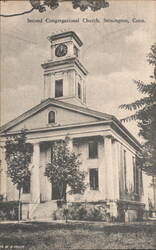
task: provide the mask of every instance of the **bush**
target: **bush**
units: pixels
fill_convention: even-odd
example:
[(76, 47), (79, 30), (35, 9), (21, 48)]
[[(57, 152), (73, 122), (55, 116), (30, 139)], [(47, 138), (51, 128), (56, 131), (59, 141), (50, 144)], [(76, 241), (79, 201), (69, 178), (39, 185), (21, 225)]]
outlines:
[(78, 210), (78, 219), (81, 220), (86, 219), (87, 215), (87, 211), (86, 208), (82, 207), (81, 206)]
[(0, 210), (0, 220), (2, 221), (7, 219), (7, 215), (6, 212)]
[(4, 198), (2, 194), (0, 196), (0, 201), (3, 201)]
[[(67, 219), (76, 220), (80, 220), (97, 221), (107, 221), (108, 219), (108, 214), (107, 214), (105, 205), (96, 205), (87, 203), (85, 204), (71, 204), (68, 206), (68, 210)], [(58, 212), (59, 216), (55, 216), (58, 217), (55, 219), (60, 219), (60, 216), (61, 211), (59, 208), (60, 212), (59, 213)]]
[(9, 202), (0, 202), (0, 220), (17, 220), (18, 216), (18, 202), (16, 201), (11, 201)]
[(103, 216), (102, 218), (102, 212), (101, 214), (100, 208), (95, 208), (97, 207), (91, 209), (89, 214), (88, 217), (89, 220), (97, 221), (102, 220)]

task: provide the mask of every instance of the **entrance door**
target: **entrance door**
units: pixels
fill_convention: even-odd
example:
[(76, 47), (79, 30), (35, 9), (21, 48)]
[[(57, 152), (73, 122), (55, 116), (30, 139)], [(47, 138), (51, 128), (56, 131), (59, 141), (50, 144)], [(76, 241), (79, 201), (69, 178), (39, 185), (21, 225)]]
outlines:
[(59, 200), (60, 199), (60, 195), (58, 189), (58, 185), (56, 184), (52, 184), (52, 200)]

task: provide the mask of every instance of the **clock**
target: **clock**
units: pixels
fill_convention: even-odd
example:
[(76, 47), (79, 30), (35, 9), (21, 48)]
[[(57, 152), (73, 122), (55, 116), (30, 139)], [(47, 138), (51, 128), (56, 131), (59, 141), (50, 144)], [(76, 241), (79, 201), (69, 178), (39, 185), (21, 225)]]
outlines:
[(55, 50), (55, 54), (57, 57), (61, 57), (66, 55), (67, 53), (68, 48), (67, 47), (66, 45), (62, 43), (63, 44), (59, 44), (56, 48)]

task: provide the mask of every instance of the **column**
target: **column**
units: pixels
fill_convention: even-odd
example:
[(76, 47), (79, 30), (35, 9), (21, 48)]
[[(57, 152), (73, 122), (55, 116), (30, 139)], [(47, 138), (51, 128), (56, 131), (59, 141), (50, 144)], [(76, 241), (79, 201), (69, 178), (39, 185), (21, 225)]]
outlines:
[[(44, 185), (43, 190), (45, 201), (50, 201), (52, 198), (52, 184), (49, 180), (47, 176), (44, 176), (44, 172), (43, 174), (42, 178), (44, 178), (44, 182), (45, 186)], [(50, 147), (52, 147), (50, 144), (49, 149), (48, 147), (44, 153), (45, 153), (44, 165), (45, 164), (44, 170), (45, 172), (45, 170), (47, 163), (50, 163), (51, 162), (52, 152), (52, 148)]]
[(6, 199), (7, 193), (7, 164), (5, 158), (5, 150), (3, 146), (0, 151), (1, 159), (0, 174), (0, 195), (3, 195), (3, 198)]
[(119, 143), (118, 141), (114, 139), (113, 142), (113, 158), (114, 174), (113, 178), (114, 176), (114, 196), (115, 200), (119, 200)]
[(106, 198), (110, 200), (114, 200), (114, 175), (113, 162), (113, 158), (112, 141), (112, 136), (105, 136), (104, 139), (104, 161), (106, 177), (105, 179), (106, 183), (105, 188), (106, 186)]
[(70, 151), (71, 153), (73, 150), (73, 142), (71, 138), (69, 136), (67, 139), (67, 144)]
[[(67, 136), (65, 139), (66, 140), (69, 151), (72, 152), (73, 150), (73, 142), (71, 138)], [(67, 201), (70, 200), (70, 196), (68, 192), (70, 191), (70, 188), (67, 184), (66, 194), (67, 192), (66, 199)]]
[(33, 146), (33, 148), (34, 152), (33, 150), (32, 162), (31, 179), (31, 197), (32, 203), (39, 203), (40, 201), (40, 168), (39, 170), (40, 164), (40, 145), (39, 143), (35, 143)]

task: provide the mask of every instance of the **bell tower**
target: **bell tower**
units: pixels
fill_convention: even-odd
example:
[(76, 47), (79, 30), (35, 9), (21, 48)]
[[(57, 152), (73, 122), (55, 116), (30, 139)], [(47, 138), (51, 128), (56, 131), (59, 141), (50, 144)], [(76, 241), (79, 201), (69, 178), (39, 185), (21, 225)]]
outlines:
[(84, 66), (80, 63), (79, 59), (79, 55), (80, 49), (83, 44), (79, 37), (72, 31), (68, 31), (47, 37), (51, 44), (51, 59), (44, 63), (42, 66), (44, 70), (44, 99), (51, 98), (61, 101), (71, 103), (77, 105), (86, 106), (86, 88), (85, 79), (88, 73)]

